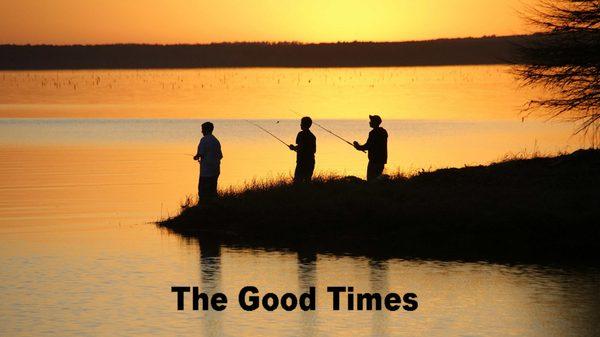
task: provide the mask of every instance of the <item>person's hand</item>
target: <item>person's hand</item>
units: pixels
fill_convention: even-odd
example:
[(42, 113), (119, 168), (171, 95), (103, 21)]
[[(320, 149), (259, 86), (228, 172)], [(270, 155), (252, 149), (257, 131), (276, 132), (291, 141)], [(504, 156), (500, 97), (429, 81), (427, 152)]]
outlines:
[(196, 155), (192, 158), (196, 161), (198, 161), (199, 158), (198, 155)]
[(290, 150), (295, 151), (296, 151), (296, 146), (295, 146), (292, 144), (291, 144), (288, 146)]
[(353, 144), (356, 150), (357, 149), (358, 151), (359, 147), (359, 143), (356, 141), (354, 141)]

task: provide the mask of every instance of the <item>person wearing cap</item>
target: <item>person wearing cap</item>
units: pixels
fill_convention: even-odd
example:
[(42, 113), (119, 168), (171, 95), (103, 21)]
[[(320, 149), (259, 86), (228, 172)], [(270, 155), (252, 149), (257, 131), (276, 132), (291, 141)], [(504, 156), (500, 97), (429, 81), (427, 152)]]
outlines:
[(387, 141), (388, 135), (386, 130), (380, 126), (382, 122), (381, 116), (375, 115), (369, 115), (369, 125), (372, 129), (365, 144), (361, 145), (355, 140), (353, 144), (356, 149), (360, 151), (368, 151), (368, 158), (369, 160), (367, 170), (367, 181), (372, 181), (380, 176), (383, 172), (385, 165), (387, 162)]
[(300, 124), (301, 130), (297, 135), (296, 140), (296, 145), (290, 144), (289, 146), (290, 150), (295, 151), (297, 155), (296, 167), (294, 177), (294, 183), (307, 183), (311, 181), (314, 170), (315, 164), (316, 142), (316, 138), (310, 130), (312, 123), (312, 119), (309, 117), (303, 117)]
[(201, 139), (197, 148), (197, 152), (193, 159), (197, 161), (200, 160), (200, 169), (198, 189), (199, 202), (203, 202), (217, 198), (217, 183), (220, 172), (220, 162), (223, 157), (219, 140), (212, 134), (215, 126), (210, 122), (206, 122), (202, 124), (201, 129), (203, 136)]

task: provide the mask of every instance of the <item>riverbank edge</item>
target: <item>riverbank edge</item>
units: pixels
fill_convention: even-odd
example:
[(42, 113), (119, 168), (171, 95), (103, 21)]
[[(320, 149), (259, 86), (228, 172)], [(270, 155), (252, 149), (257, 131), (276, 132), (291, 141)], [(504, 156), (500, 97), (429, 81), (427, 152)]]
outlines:
[(598, 190), (600, 179), (600, 149), (588, 149), (558, 156), (508, 160), (488, 165), (441, 169), (429, 172), (422, 171), (409, 177), (397, 174), (373, 183), (368, 183), (355, 177), (319, 177), (309, 185), (294, 186), (287, 180), (258, 183), (239, 191), (227, 191), (215, 202), (204, 205), (183, 205), (180, 214), (157, 222), (158, 226), (185, 236), (212, 240), (239, 246), (363, 255), (411, 258), (438, 258), (451, 260), (566, 261), (595, 260), (598, 256), (600, 201)]

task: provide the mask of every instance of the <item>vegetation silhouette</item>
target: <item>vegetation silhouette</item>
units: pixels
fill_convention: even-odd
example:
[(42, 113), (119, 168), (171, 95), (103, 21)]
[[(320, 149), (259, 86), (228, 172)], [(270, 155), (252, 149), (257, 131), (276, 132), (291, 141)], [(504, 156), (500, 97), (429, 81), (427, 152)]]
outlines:
[(546, 33), (538, 39), (529, 41), (518, 48), (521, 64), (514, 69), (527, 85), (541, 85), (552, 92), (551, 97), (531, 100), (527, 109), (530, 113), (533, 108), (545, 107), (552, 118), (560, 116), (581, 123), (575, 133), (591, 131), (597, 135), (600, 129), (600, 0), (559, 0), (557, 1), (541, 1), (537, 7), (531, 8), (528, 19), (533, 25)]
[(311, 184), (294, 185), (288, 179), (254, 184), (242, 190), (225, 191), (214, 204), (197, 206), (190, 203), (183, 205), (180, 215), (160, 221), (158, 225), (184, 235), (218, 235), (226, 242), (248, 246), (279, 248), (309, 246), (319, 252), (348, 252), (352, 254), (469, 260), (474, 259), (524, 261), (533, 260), (570, 261), (598, 259), (597, 245), (600, 235), (597, 225), (600, 200), (597, 192), (600, 185), (600, 150), (590, 149), (553, 157), (514, 158), (486, 166), (442, 169), (430, 172), (420, 172), (412, 176), (396, 175), (369, 184), (355, 177), (322, 176), (314, 178)]
[(219, 43), (187, 45), (154, 45), (138, 44), (82, 45), (57, 46), (51, 45), (0, 45), (0, 69), (9, 70), (53, 69), (124, 69), (169, 68), (234, 67), (351, 67), (396, 66), (457, 65), (486, 64), (503, 64), (513, 58), (515, 45), (538, 38), (534, 36), (515, 36), (445, 39), (422, 41), (394, 42), (359, 42), (313, 43), (306, 44), (290, 42), (272, 43), (262, 42)]

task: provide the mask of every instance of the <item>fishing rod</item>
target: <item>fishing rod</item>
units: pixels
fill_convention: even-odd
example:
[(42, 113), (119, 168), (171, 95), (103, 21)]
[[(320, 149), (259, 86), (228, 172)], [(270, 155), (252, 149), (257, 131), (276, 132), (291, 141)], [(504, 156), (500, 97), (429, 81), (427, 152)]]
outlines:
[(266, 129), (259, 125), (250, 121), (251, 120), (245, 120), (245, 121), (267, 133), (277, 140), (283, 144), (288, 148), (289, 148), (289, 145), (284, 141)]
[[(311, 122), (325, 131), (340, 139), (341, 140), (346, 143), (353, 147), (354, 147), (354, 144), (340, 136), (336, 134), (332, 131), (326, 128), (313, 120), (313, 122)], [(290, 111), (294, 112), (295, 114), (300, 115), (300, 113), (294, 110), (290, 109)], [(365, 150), (360, 150), (363, 152), (365, 152)]]

